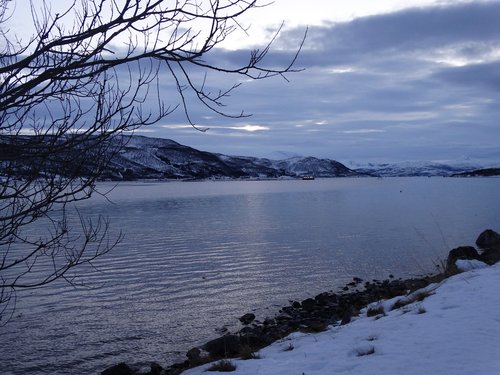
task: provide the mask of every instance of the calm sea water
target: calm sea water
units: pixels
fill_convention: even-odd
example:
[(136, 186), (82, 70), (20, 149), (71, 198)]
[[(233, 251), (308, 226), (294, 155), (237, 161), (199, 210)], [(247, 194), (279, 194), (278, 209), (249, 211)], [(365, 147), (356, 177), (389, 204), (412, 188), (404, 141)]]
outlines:
[[(367, 280), (384, 278), (391, 274), (404, 277), (435, 271), (435, 264), (457, 245), (472, 245), (480, 232), (488, 227), (500, 231), (500, 178), (459, 179), (443, 178), (354, 178), (307, 181), (254, 181), (142, 183), (118, 184), (109, 194), (110, 201), (97, 197), (80, 205), (81, 212), (92, 216), (101, 213), (109, 217), (112, 223), (112, 233), (122, 230), (125, 236), (119, 246), (97, 262), (98, 271), (85, 270), (79, 277), (86, 287), (74, 288), (61, 283), (19, 294), (16, 314), (6, 326), (0, 328), (0, 374), (95, 374), (120, 361), (143, 367), (154, 361), (164, 365), (183, 358), (187, 350), (217, 336), (215, 329), (223, 327), (236, 328), (238, 316), (253, 310), (259, 318), (270, 316), (290, 300), (300, 300), (326, 290), (338, 290), (355, 275)], [(102, 191), (115, 185), (101, 184)]]

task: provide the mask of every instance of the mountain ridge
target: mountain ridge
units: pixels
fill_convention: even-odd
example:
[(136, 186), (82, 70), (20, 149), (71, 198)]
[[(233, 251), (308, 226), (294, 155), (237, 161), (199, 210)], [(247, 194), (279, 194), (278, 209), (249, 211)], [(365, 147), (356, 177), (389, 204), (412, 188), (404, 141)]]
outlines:
[[(40, 175), (47, 173), (54, 175), (66, 175), (93, 176), (99, 170), (99, 180), (126, 181), (138, 180), (207, 179), (262, 179), (299, 178), (305, 175), (317, 177), (350, 177), (363, 175), (334, 160), (311, 157), (293, 157), (281, 160), (243, 156), (232, 156), (198, 150), (169, 139), (147, 137), (139, 135), (124, 135), (111, 138), (99, 144), (94, 152), (95, 143), (92, 138), (81, 143), (74, 143), (79, 147), (68, 147), (65, 143), (71, 144), (71, 137), (57, 139), (51, 136), (24, 136), (0, 136), (0, 176), (33, 177), (33, 173)], [(46, 153), (45, 147), (49, 150), (59, 150), (54, 154)], [(99, 156), (105, 153), (104, 164)], [(53, 155), (47, 158), (42, 155)]]
[[(498, 175), (499, 168), (482, 173), (474, 171), (485, 169), (485, 166), (460, 163), (451, 164), (431, 162), (369, 163), (362, 165), (353, 164), (351, 168), (335, 160), (310, 156), (301, 156), (295, 155), (279, 160), (247, 156), (232, 156), (200, 150), (184, 145), (170, 139), (148, 137), (140, 135), (123, 135), (109, 140), (108, 150), (113, 153), (109, 155), (109, 161), (101, 171), (100, 179), (114, 181), (192, 179), (273, 179), (300, 178), (307, 175), (319, 178), (340, 177), (359, 177), (363, 176), (380, 177), (441, 176), (446, 177)], [(30, 145), (30, 136), (5, 136), (0, 139), (0, 175), (14, 172), (21, 176), (35, 160), (29, 156), (29, 149), (22, 145)], [(91, 175), (96, 169), (95, 161), (79, 158), (84, 164), (80, 171), (83, 175)], [(52, 173), (62, 173), (58, 165), (49, 165)], [(79, 153), (77, 151), (67, 149), (66, 153)]]
[(358, 176), (363, 175), (334, 160), (309, 157), (294, 157), (283, 160), (276, 160), (246, 156), (233, 156), (197, 150), (168, 139), (152, 138), (141, 136), (133, 136), (128, 139), (123, 148), (112, 160), (105, 174), (111, 179), (138, 179), (145, 178), (168, 179), (241, 178), (298, 178), (304, 175), (312, 175), (316, 177), (342, 177)]

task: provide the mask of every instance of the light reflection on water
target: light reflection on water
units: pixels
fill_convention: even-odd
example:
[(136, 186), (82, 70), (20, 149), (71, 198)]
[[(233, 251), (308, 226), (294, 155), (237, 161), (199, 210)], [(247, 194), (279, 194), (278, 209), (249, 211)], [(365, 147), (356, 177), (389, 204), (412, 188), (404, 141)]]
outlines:
[[(472, 244), (479, 233), (489, 227), (500, 230), (500, 179), (454, 179), (432, 178), (381, 179), (364, 178), (300, 181), (135, 183), (117, 185), (109, 195), (113, 203), (99, 197), (84, 203), (80, 209), (84, 213), (95, 215), (102, 213), (110, 217), (113, 228), (124, 230), (125, 238), (117, 249), (97, 262), (99, 272), (86, 270), (81, 279), (87, 287), (75, 289), (60, 283), (19, 295), (17, 315), (8, 325), (0, 329), (0, 370), (1, 374), (96, 373), (120, 361), (145, 365), (152, 361), (166, 364), (182, 358), (188, 349), (216, 336), (214, 329), (226, 325), (234, 328), (239, 316), (254, 309), (260, 319), (273, 313), (290, 299), (302, 299), (325, 290), (337, 290), (355, 275), (366, 279), (383, 278), (389, 275), (406, 276), (432, 271), (437, 258), (446, 256), (448, 250), (461, 244)], [(112, 188), (111, 184), (103, 184), (102, 189)]]

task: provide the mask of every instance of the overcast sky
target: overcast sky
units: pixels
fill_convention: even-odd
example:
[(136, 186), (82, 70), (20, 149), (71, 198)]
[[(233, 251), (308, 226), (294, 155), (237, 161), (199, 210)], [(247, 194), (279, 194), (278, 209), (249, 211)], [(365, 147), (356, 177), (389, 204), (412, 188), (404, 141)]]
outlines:
[(279, 46), (295, 46), (304, 31), (304, 24), (310, 24), (305, 48), (296, 64), (306, 71), (288, 76), (290, 82), (280, 79), (247, 83), (232, 96), (231, 104), (236, 113), (240, 107), (253, 116), (239, 121), (217, 118), (198, 118), (197, 124), (211, 128), (207, 133), (201, 133), (182, 127), (175, 115), (165, 120), (152, 135), (171, 138), (185, 144), (206, 150), (231, 154), (269, 156), (278, 151), (332, 158), (343, 161), (461, 160), (466, 158), (500, 160), (500, 2), (420, 1), (309, 1), (305, 10), (303, 1), (280, 0), (267, 8), (253, 11), (252, 29), (257, 29), (255, 38), (260, 41), (267, 31), (265, 25), (277, 27), (283, 18), (288, 26), (278, 41)]
[[(197, 125), (211, 129), (203, 134), (187, 126), (181, 112), (175, 113), (139, 134), (168, 138), (199, 149), (235, 155), (275, 156), (277, 151), (335, 159), (343, 162), (354, 161), (454, 160), (475, 159), (500, 161), (500, 1), (446, 1), (414, 0), (410, 1), (278, 0), (265, 8), (252, 10), (241, 22), (252, 26), (248, 36), (237, 35), (225, 44), (226, 49), (216, 51), (208, 58), (222, 63), (234, 61), (248, 54), (248, 48), (265, 42), (280, 23), (285, 20), (285, 28), (274, 45), (280, 53), (269, 54), (267, 62), (271, 67), (283, 62), (284, 50), (296, 48), (305, 29), (309, 25), (307, 40), (296, 66), (306, 70), (286, 76), (289, 81), (279, 78), (245, 83), (230, 97), (228, 110), (237, 113), (243, 109), (252, 117), (238, 120), (223, 118), (198, 111), (196, 105), (190, 110)], [(212, 78), (224, 86), (233, 82)]]

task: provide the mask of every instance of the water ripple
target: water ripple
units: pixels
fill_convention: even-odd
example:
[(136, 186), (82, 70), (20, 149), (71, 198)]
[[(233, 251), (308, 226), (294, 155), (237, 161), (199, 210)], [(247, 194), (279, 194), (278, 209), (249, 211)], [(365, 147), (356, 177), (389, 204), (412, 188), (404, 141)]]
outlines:
[[(87, 269), (78, 278), (86, 286), (76, 289), (59, 282), (40, 290), (19, 292), (17, 315), (0, 331), (0, 374), (48, 374), (97, 373), (120, 360), (141, 365), (154, 361), (165, 363), (182, 359), (187, 349), (216, 336), (215, 327), (237, 327), (237, 317), (254, 309), (261, 318), (276, 312), (273, 307), (294, 299), (300, 299), (325, 290), (336, 290), (356, 275), (366, 279), (386, 277), (389, 273), (404, 276), (432, 269), (432, 261), (454, 246), (473, 243), (477, 234), (487, 227), (500, 227), (500, 213), (490, 208), (500, 203), (500, 179), (342, 179), (338, 180), (317, 180), (312, 185), (295, 181), (247, 183), (206, 183), (119, 185), (113, 192), (114, 205), (98, 199), (84, 203), (79, 211), (93, 215), (103, 213), (108, 215), (116, 231), (123, 229), (126, 237), (115, 250), (96, 262), (97, 270)], [(430, 248), (427, 243), (443, 245)], [(425, 242), (418, 233), (425, 233)]]

